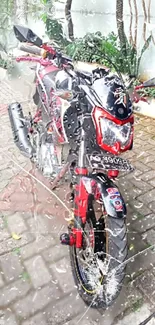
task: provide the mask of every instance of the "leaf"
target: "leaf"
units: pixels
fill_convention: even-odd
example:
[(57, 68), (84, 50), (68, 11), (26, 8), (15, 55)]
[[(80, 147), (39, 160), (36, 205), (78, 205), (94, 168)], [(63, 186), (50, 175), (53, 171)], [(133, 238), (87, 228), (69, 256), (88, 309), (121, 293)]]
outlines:
[(149, 46), (152, 39), (152, 35), (150, 35), (147, 39), (141, 51), (141, 53), (140, 57), (142, 57), (143, 54)]
[(23, 272), (20, 276), (22, 280), (30, 280), (30, 276), (27, 272)]
[(130, 251), (134, 250), (134, 245), (132, 244), (130, 244), (129, 249)]
[(12, 234), (11, 234), (13, 239), (16, 240), (20, 240), (21, 238), (21, 236), (13, 232)]
[(152, 35), (150, 35), (146, 41), (141, 51), (141, 53), (137, 61), (137, 73), (136, 73), (138, 76), (138, 72), (141, 60), (144, 53), (147, 49), (149, 46), (152, 39)]
[(47, 19), (47, 14), (45, 13), (43, 14), (42, 14), (40, 18), (42, 19), (45, 24)]
[(16, 255), (20, 255), (20, 249), (21, 248), (17, 247), (13, 249), (13, 253)]

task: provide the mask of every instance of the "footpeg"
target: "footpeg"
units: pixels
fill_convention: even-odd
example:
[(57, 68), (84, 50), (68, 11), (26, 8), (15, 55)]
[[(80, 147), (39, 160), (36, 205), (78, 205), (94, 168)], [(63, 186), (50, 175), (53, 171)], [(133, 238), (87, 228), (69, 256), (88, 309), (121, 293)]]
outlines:
[(66, 233), (64, 233), (60, 235), (60, 241), (62, 245), (64, 245), (73, 246), (75, 243), (75, 238), (71, 233), (70, 235)]

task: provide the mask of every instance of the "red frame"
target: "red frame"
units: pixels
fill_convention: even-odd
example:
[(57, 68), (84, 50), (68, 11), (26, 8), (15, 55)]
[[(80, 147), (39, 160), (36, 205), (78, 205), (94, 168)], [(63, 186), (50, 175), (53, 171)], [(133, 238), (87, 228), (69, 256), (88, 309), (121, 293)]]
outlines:
[[(110, 114), (104, 109), (99, 107), (95, 107), (92, 112), (92, 117), (94, 121), (96, 129), (97, 138), (97, 142), (98, 144), (101, 148), (102, 149), (106, 151), (116, 155), (122, 152), (124, 152), (130, 149), (133, 142), (133, 133), (134, 129), (133, 125), (134, 121), (134, 117), (133, 114), (128, 118), (122, 121), (116, 118)], [(112, 147), (105, 144), (104, 141), (101, 129), (100, 122), (101, 118), (105, 118), (109, 120), (110, 120), (118, 125), (124, 125), (128, 123), (131, 123), (131, 133), (129, 142), (126, 146), (122, 148), (120, 143), (118, 142), (117, 141), (113, 147)]]

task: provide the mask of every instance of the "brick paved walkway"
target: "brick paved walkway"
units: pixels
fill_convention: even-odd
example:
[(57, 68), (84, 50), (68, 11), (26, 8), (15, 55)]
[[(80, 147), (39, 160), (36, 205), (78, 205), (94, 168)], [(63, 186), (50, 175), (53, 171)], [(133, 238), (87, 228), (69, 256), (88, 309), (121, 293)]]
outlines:
[[(131, 260), (128, 265), (126, 278), (122, 292), (114, 305), (105, 312), (87, 309), (77, 294), (72, 278), (67, 248), (59, 245), (59, 234), (66, 228), (65, 213), (64, 208), (47, 191), (29, 177), (26, 172), (21, 171), (20, 167), (24, 167), (27, 171), (31, 171), (38, 179), (43, 180), (42, 176), (36, 171), (32, 167), (16, 148), (13, 142), (7, 114), (6, 106), (15, 96), (20, 101), (20, 94), (13, 93), (12, 89), (5, 83), (1, 81), (0, 125), (1, 129), (0, 136), (0, 237), (0, 286), (1, 290), (0, 301), (0, 324), (18, 325), (57, 325), (73, 325), (77, 324), (86, 325), (100, 324), (111, 325), (132, 323), (134, 311), (134, 319), (133, 324), (137, 325), (150, 314), (150, 310), (155, 308), (155, 254), (151, 249)], [(129, 236), (130, 257), (155, 243), (155, 131), (155, 120), (147, 118), (136, 118), (134, 150), (123, 155), (129, 158), (136, 168), (135, 172), (126, 176), (120, 175), (119, 185), (127, 203), (128, 209), (128, 217), (127, 221)], [(62, 186), (56, 193), (64, 201), (67, 193), (66, 187)], [(16, 240), (12, 238), (12, 233), (18, 234), (22, 239)], [(13, 163), (12, 159), (16, 161), (18, 166)], [(48, 185), (47, 180), (43, 181)]]

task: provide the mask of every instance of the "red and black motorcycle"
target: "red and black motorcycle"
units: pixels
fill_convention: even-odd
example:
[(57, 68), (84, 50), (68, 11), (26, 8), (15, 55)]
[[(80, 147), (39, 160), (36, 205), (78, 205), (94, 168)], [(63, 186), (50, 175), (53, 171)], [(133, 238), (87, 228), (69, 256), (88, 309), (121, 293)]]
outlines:
[[(72, 200), (74, 205), (74, 217), (68, 228), (68, 233), (62, 234), (60, 239), (62, 244), (70, 245), (70, 257), (73, 274), (78, 291), (85, 302), (93, 307), (106, 307), (112, 304), (114, 300), (119, 294), (124, 276), (127, 253), (126, 206), (121, 194), (114, 181), (120, 171), (133, 171), (132, 167), (127, 160), (120, 158), (119, 154), (131, 149), (133, 144), (133, 127), (134, 121), (131, 101), (125, 87), (121, 76), (111, 74), (109, 70), (101, 67), (95, 69), (90, 73), (75, 69), (71, 59), (62, 54), (51, 46), (46, 44), (29, 29), (21, 26), (14, 26), (14, 31), (18, 40), (23, 43), (20, 48), (24, 51), (36, 55), (32, 57), (28, 56), (18, 57), (16, 61), (25, 61), (36, 62), (36, 91), (33, 98), (37, 107), (35, 116), (24, 116), (20, 103), (12, 103), (8, 109), (15, 142), (21, 152), (35, 162), (39, 169), (56, 184), (54, 177), (58, 180), (65, 170), (69, 169), (71, 177), (70, 183)], [(100, 212), (96, 212), (96, 202), (100, 207)]]

